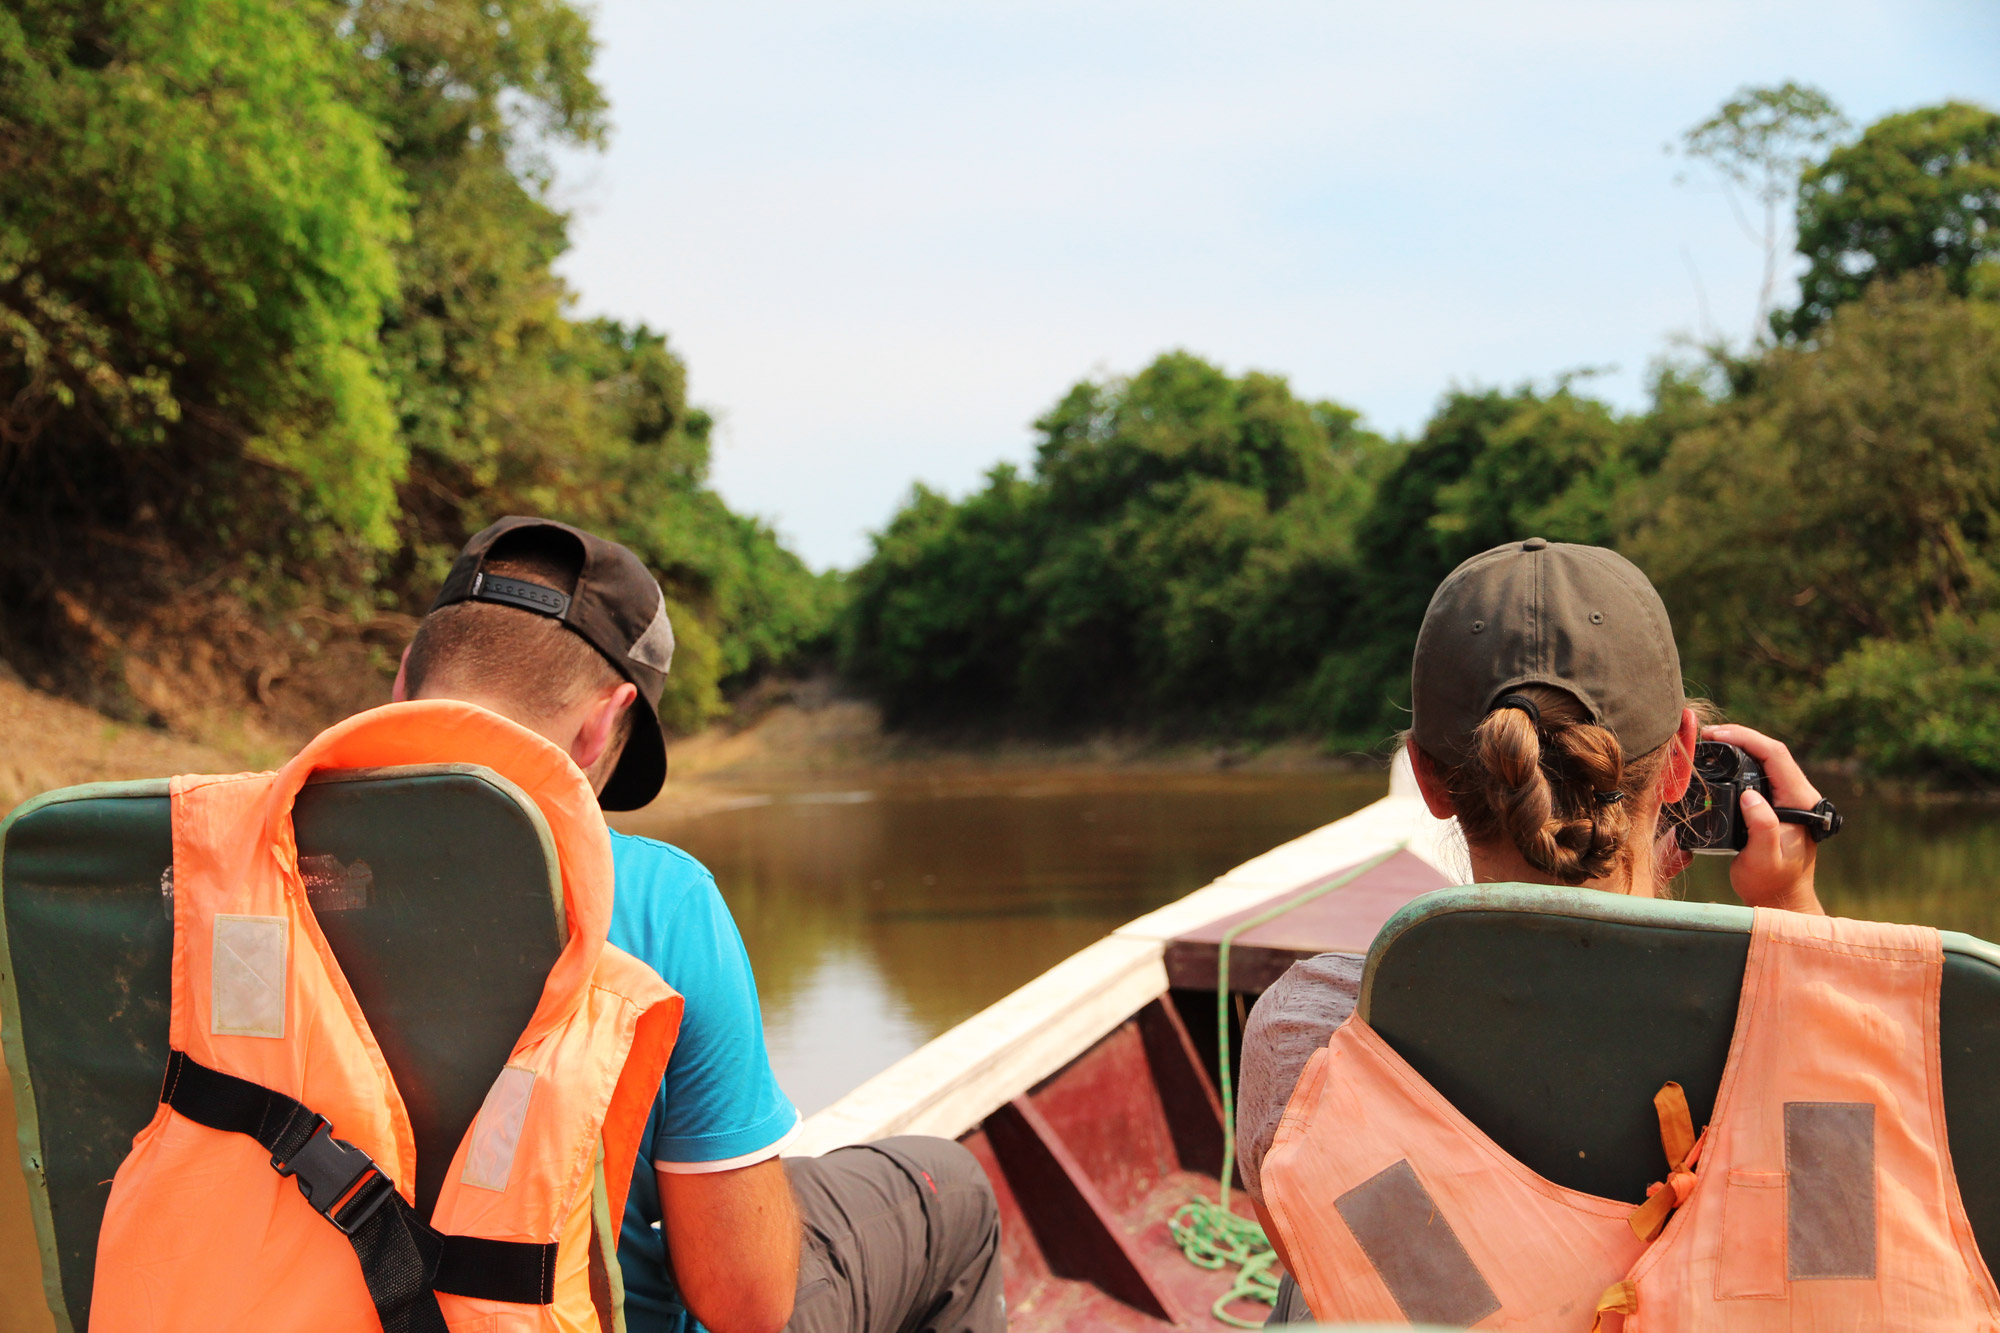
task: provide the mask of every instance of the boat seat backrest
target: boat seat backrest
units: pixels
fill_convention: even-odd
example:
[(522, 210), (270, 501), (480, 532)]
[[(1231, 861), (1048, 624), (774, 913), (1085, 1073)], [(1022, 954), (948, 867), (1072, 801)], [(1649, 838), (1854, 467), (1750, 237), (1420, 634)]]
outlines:
[[(1509, 1154), (1550, 1181), (1588, 1193), (1638, 1203), (1666, 1169), (1651, 1097), (1667, 1080), (1682, 1083), (1697, 1127), (1712, 1113), (1730, 1047), (1753, 915), (1746, 907), (1638, 899), (1579, 889), (1501, 885), (1446, 889), (1414, 900), (1385, 925), (1367, 955), (1359, 1013), (1405, 1061)], [(1951, 1153), (1970, 1220), (1985, 1254), (2000, 1255), (2000, 1126), (1989, 1109), (2000, 1102), (2000, 948), (1947, 931), (1940, 1014), (1943, 1095)]]
[[(295, 801), (294, 826), (309, 900), (404, 1097), (416, 1138), (418, 1208), (428, 1216), (457, 1145), (530, 1017), (564, 940), (560, 877), (549, 829), (530, 798), (484, 767), (441, 765), (318, 774)], [(98, 784), (55, 792), (19, 807), (0, 829), (0, 1009), (29, 1185), (52, 1306), (69, 1327), (86, 1327), (97, 1236), (112, 1176), (155, 1111), (169, 1043), (172, 847), (167, 783)]]

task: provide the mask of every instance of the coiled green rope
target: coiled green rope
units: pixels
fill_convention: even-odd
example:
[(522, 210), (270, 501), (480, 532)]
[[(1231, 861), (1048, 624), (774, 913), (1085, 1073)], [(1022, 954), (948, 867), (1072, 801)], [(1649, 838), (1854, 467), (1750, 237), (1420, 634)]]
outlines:
[(1211, 1271), (1233, 1264), (1240, 1267), (1230, 1288), (1210, 1307), (1213, 1318), (1235, 1328), (1254, 1329), (1263, 1327), (1262, 1321), (1246, 1321), (1229, 1312), (1227, 1307), (1238, 1300), (1255, 1300), (1274, 1307), (1280, 1280), (1272, 1270), (1278, 1257), (1257, 1221), (1244, 1218), (1211, 1201), (1199, 1198), (1181, 1206), (1170, 1221), (1170, 1231), (1189, 1261)]
[(1170, 1233), (1191, 1263), (1213, 1271), (1232, 1264), (1240, 1268), (1232, 1285), (1211, 1307), (1212, 1317), (1227, 1325), (1244, 1329), (1262, 1328), (1262, 1323), (1243, 1320), (1225, 1309), (1233, 1302), (1248, 1299), (1275, 1306), (1279, 1280), (1273, 1271), (1277, 1255), (1258, 1222), (1233, 1213), (1228, 1205), (1235, 1164), (1235, 1127), (1229, 1027), (1229, 957), (1232, 943), (1241, 934), (1346, 885), (1388, 860), (1404, 847), (1402, 842), (1327, 882), (1226, 929), (1219, 942), (1217, 964), (1218, 1082), (1222, 1105), (1224, 1145), (1218, 1202), (1199, 1198), (1180, 1206), (1170, 1221)]

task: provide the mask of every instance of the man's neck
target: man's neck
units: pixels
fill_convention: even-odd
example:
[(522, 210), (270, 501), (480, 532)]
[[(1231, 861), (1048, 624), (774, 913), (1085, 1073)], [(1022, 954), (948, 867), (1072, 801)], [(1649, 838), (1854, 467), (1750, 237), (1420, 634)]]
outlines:
[(538, 734), (567, 752), (575, 735), (564, 736), (557, 733), (561, 728), (546, 721), (531, 718), (506, 699), (474, 689), (448, 685), (429, 686), (412, 697), (416, 699), (446, 699), (481, 707)]

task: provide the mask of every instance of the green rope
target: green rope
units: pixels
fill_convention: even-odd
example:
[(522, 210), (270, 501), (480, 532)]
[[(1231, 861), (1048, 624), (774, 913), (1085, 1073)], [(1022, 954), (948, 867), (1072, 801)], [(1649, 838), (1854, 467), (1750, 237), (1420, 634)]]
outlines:
[(1246, 1321), (1229, 1312), (1226, 1307), (1239, 1300), (1255, 1300), (1275, 1307), (1279, 1279), (1273, 1271), (1277, 1256), (1258, 1223), (1230, 1212), (1203, 1198), (1184, 1203), (1171, 1220), (1169, 1230), (1187, 1258), (1201, 1268), (1214, 1270), (1235, 1264), (1239, 1269), (1231, 1286), (1211, 1307), (1212, 1317), (1236, 1328), (1251, 1329), (1264, 1327), (1262, 1321)]
[(1231, 1315), (1225, 1307), (1238, 1300), (1255, 1300), (1274, 1307), (1278, 1288), (1275, 1252), (1258, 1222), (1234, 1214), (1228, 1205), (1235, 1166), (1234, 1098), (1230, 1056), (1229, 1013), (1230, 949), (1238, 936), (1346, 885), (1385, 862), (1404, 847), (1400, 843), (1327, 882), (1238, 923), (1224, 932), (1218, 946), (1216, 987), (1219, 1060), (1219, 1087), (1222, 1105), (1224, 1145), (1218, 1202), (1197, 1198), (1180, 1207), (1169, 1222), (1171, 1234), (1191, 1263), (1211, 1271), (1232, 1264), (1240, 1269), (1231, 1287), (1211, 1306), (1212, 1317), (1225, 1324), (1246, 1330), (1264, 1326)]

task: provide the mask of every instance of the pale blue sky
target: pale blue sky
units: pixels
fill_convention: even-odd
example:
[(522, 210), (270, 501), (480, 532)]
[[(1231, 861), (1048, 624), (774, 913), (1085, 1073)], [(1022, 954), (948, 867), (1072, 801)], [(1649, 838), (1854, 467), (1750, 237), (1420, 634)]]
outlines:
[(641, 320), (666, 331), (689, 364), (692, 396), (720, 418), (714, 481), (732, 505), (767, 518), (816, 567), (852, 565), (916, 480), (962, 494), (996, 461), (1029, 457), (1032, 420), (1082, 375), (1131, 372), (1167, 347), (1289, 376), (1299, 393), (1348, 402), (1380, 430), (1413, 432), (1448, 387), (1518, 383), (1584, 367), (1615, 367), (1595, 389), (1626, 406), (1641, 402), (1647, 365), (1683, 336), (1748, 334), (1762, 259), (1708, 176), (1675, 185), (1683, 166), (1661, 149), (1741, 85), (1799, 79), (1825, 88), (1855, 121), (1954, 96), (2000, 106), (2000, 4), (1989, 0), (1620, 0), (1360, 4), (1345, 0), (1246, 0), (1208, 5), (1077, 0), (994, 3), (708, 3), (608, 0), (598, 6), (599, 66), (615, 123), (608, 154), (563, 158), (558, 200), (575, 213), (575, 248), (560, 266), (579, 293), (578, 312)]

